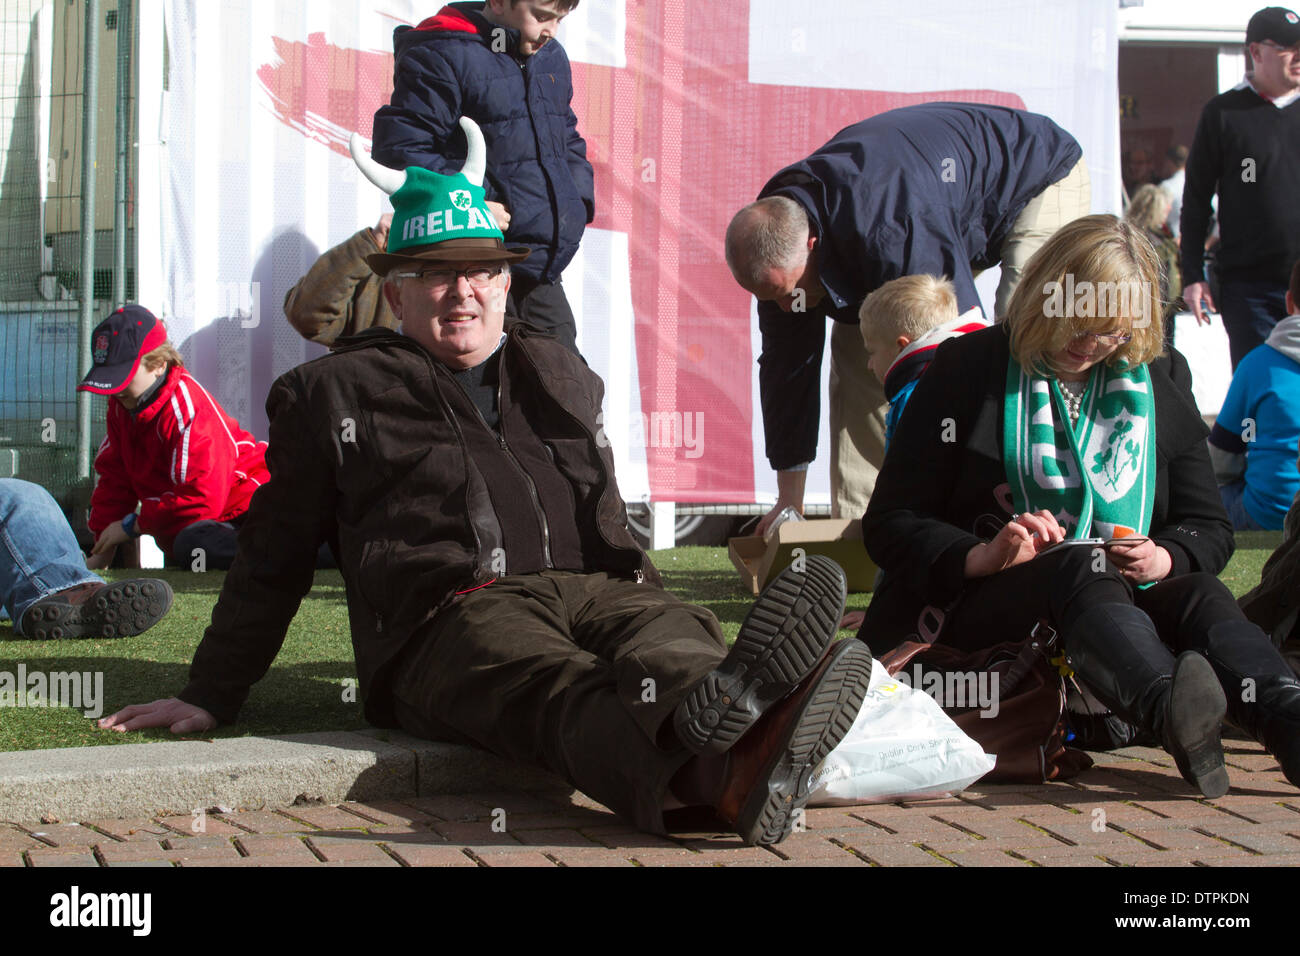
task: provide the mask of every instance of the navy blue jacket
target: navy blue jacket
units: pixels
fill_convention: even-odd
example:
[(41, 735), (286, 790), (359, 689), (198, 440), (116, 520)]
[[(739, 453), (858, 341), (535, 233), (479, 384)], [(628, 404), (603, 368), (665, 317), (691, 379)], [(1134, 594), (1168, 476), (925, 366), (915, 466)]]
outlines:
[(483, 2), (452, 3), (416, 27), (400, 26), (394, 32), (395, 87), (390, 104), (380, 108), (374, 119), (373, 158), (396, 170), (416, 165), (441, 173), (456, 173), (464, 163), (467, 145), (457, 120), (464, 114), (483, 129), (487, 150), (486, 198), (503, 204), (512, 216), (505, 240), (511, 245), (531, 247), (533, 255), (512, 267), (515, 272), (543, 282), (555, 282), (576, 252), (586, 225), (594, 216), (594, 177), (571, 105), (572, 83), (569, 60), (560, 44), (552, 39), (521, 63), (513, 57), (519, 42), (519, 31), (491, 24), (481, 14)]
[(866, 295), (887, 281), (909, 274), (928, 273), (952, 278), (961, 312), (980, 305), (974, 285), (974, 272), (999, 263), (1002, 243), (1025, 206), (1048, 186), (1065, 177), (1083, 154), (1075, 139), (1045, 116), (1009, 108), (961, 103), (929, 103), (887, 111), (846, 128), (808, 157), (780, 171), (763, 187), (759, 198), (783, 194), (801, 204), (819, 241), (814, 252), (825, 298), (804, 314), (786, 314), (773, 302), (758, 303), (762, 344), (760, 386), (767, 454), (773, 469), (784, 470), (815, 458), (820, 413), (820, 366), (824, 347), (826, 318), (857, 324), (857, 311)]

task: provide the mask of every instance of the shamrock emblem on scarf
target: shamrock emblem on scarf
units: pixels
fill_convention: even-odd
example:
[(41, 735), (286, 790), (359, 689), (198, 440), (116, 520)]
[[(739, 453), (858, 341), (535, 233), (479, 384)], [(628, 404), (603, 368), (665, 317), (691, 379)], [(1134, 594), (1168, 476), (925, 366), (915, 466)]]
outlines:
[(1129, 436), (1135, 426), (1126, 409), (1115, 419), (1114, 424), (1106, 440), (1107, 447), (1102, 451), (1095, 453), (1091, 470), (1093, 474), (1104, 474), (1106, 484), (1113, 488), (1117, 487), (1120, 477), (1127, 468), (1137, 469), (1142, 446)]

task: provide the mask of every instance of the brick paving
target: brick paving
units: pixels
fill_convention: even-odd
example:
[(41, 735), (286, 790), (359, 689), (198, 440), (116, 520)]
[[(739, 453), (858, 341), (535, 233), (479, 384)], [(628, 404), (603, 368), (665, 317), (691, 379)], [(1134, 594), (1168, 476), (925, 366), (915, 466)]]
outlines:
[(955, 798), (806, 810), (801, 829), (776, 847), (744, 847), (734, 835), (712, 830), (679, 831), (666, 838), (637, 832), (581, 793), (501, 791), (398, 800), (243, 810), (212, 808), (201, 816), (0, 823), (0, 867), (379, 866), (433, 867), (756, 866), (1103, 867), (1300, 865), (1300, 792), (1286, 782), (1275, 762), (1254, 745), (1233, 741), (1228, 748), (1232, 791), (1216, 801), (1200, 799), (1178, 776), (1164, 752), (1138, 747), (1099, 757), (1099, 766), (1070, 781), (1039, 785), (978, 785)]

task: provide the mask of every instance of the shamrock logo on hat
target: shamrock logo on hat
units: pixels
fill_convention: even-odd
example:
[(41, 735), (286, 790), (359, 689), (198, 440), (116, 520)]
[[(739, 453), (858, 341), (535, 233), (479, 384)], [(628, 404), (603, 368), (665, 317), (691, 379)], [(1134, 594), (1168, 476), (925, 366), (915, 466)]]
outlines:
[(468, 210), (471, 206), (473, 201), (470, 193), (465, 190), (456, 190), (449, 194), (450, 200), (453, 206), (462, 211)]

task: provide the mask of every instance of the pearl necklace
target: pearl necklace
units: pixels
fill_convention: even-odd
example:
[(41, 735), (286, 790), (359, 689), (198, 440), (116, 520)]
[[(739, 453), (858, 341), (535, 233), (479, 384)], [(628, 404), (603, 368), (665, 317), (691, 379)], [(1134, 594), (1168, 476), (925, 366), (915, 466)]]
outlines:
[[(1076, 425), (1080, 414), (1082, 401), (1087, 387), (1087, 383), (1070, 383), (1058, 379), (1058, 383), (1063, 395), (1072, 426)], [(1077, 386), (1078, 392), (1074, 391)]]

